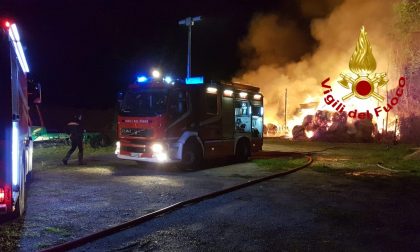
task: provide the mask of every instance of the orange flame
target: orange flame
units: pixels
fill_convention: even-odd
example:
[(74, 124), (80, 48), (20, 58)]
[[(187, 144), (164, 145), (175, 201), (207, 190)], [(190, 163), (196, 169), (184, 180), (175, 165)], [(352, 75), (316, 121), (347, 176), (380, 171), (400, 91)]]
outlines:
[(314, 132), (312, 131), (306, 131), (305, 129), (305, 133), (308, 138), (312, 138), (314, 136)]

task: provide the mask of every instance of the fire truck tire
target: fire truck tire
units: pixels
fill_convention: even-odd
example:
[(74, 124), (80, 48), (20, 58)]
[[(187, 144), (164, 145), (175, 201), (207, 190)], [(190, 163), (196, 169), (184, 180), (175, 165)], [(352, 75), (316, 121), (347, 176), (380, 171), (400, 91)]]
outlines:
[(182, 160), (181, 165), (183, 168), (190, 169), (196, 169), (201, 164), (203, 157), (200, 144), (196, 141), (194, 140), (190, 140), (188, 141), (187, 141), (183, 149)]
[[(26, 150), (25, 153), (25, 160), (26, 170), (29, 170), (31, 165), (32, 160), (31, 159), (31, 158), (29, 154), (29, 150)], [(31, 182), (33, 177), (32, 174), (32, 170), (27, 172), (25, 180), (27, 185)]]
[(100, 145), (101, 147), (105, 147), (109, 146), (111, 141), (109, 137), (106, 135), (102, 134), (101, 136)]
[(29, 171), (26, 176), (26, 183), (28, 184), (32, 182), (33, 180), (33, 172), (31, 171)]
[(242, 139), (238, 141), (235, 154), (236, 161), (241, 162), (245, 162), (247, 161), (249, 156), (250, 156), (250, 146), (249, 142), (243, 139)]
[(95, 148), (99, 148), (100, 146), (100, 139), (93, 137), (89, 139), (89, 143), (91, 147), (95, 149)]
[(23, 187), (21, 189), (20, 195), (18, 199), (18, 203), (15, 210), (16, 217), (22, 217), (24, 214), (26, 210), (26, 200), (27, 202), (26, 189), (24, 184)]
[[(21, 169), (21, 186), (19, 190), (19, 196), (17, 200), (15, 211), (14, 213), (15, 217), (22, 217), (24, 214), (26, 210), (26, 203), (27, 199), (26, 190), (25, 171), (27, 168), (28, 167), (23, 168), (25, 169)], [(26, 162), (24, 159), (25, 162), (23, 163), (26, 167)]]

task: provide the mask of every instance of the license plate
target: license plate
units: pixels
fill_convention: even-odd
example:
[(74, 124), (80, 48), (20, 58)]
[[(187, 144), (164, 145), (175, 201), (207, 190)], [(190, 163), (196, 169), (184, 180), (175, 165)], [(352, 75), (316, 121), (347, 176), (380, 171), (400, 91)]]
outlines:
[(139, 153), (130, 153), (131, 157), (139, 157)]

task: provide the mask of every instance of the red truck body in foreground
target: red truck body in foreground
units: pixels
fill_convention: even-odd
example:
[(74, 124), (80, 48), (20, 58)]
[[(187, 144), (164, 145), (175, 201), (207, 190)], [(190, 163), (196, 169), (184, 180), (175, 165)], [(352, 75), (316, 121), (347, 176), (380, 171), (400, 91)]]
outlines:
[(28, 100), (28, 93), (27, 74), (29, 71), (23, 51), (16, 25), (12, 23), (7, 23), (2, 31), (0, 30), (0, 68), (2, 74), (0, 77), (0, 182), (0, 217), (12, 214), (16, 216), (21, 216), (25, 212), (27, 181), (32, 173), (32, 140), (30, 134), (30, 124)]

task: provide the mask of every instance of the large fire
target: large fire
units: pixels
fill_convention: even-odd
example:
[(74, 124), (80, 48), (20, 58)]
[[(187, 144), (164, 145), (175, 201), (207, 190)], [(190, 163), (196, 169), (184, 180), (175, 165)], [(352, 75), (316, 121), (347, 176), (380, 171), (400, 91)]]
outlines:
[[(383, 132), (385, 119), (383, 113), (379, 115), (379, 105), (388, 105), (388, 99), (382, 104), (386, 95), (381, 95), (379, 87), (386, 85), (388, 81), (386, 75), (382, 73), (373, 73), (376, 68), (376, 61), (373, 55), (371, 46), (364, 27), (362, 27), (356, 48), (350, 59), (349, 66), (351, 72), (341, 73), (341, 78), (333, 82), (342, 85), (328, 85), (329, 77), (321, 83), (324, 96), (320, 98), (317, 108), (309, 105), (314, 104), (312, 97), (307, 98), (297, 116), (292, 119), (287, 128), (292, 130), (290, 135), (290, 130), (285, 134), (296, 139), (306, 138), (310, 139), (314, 137), (326, 140), (332, 140), (335, 136), (342, 140), (351, 137), (359, 135), (359, 139), (353, 139), (357, 141), (369, 141), (369, 135), (374, 136), (378, 135)], [(354, 96), (351, 103), (344, 103), (345, 100), (349, 100)], [(340, 127), (342, 132), (337, 132)]]
[[(394, 125), (397, 118), (392, 112), (385, 113), (383, 107), (390, 103), (388, 91), (397, 86), (400, 73), (391, 57), (393, 40), (388, 28), (393, 26), (393, 0), (373, 1), (346, 0), (340, 4), (324, 19), (313, 19), (311, 26), (312, 36), (319, 42), (319, 46), (313, 53), (305, 55), (298, 62), (282, 63), (290, 50), (301, 38), (287, 22), (280, 22), (271, 15), (256, 17), (251, 25), (250, 33), (243, 44), (256, 51), (255, 61), (249, 60), (254, 68), (235, 78), (235, 80), (259, 84), (265, 97), (265, 113), (266, 135), (271, 136), (283, 136), (298, 139), (328, 139), (334, 136), (343, 138), (351, 136), (371, 135), (386, 130), (394, 130)], [(284, 45), (284, 38), (280, 36), (281, 42), (268, 44), (273, 38), (272, 33), (286, 33), (293, 37), (287, 47), (277, 48)], [(369, 37), (374, 44), (371, 46), (364, 28), (360, 31), (359, 39), (356, 44), (357, 32), (363, 25), (369, 29)], [(284, 55), (279, 55), (279, 65), (273, 62), (273, 56), (284, 50)], [(320, 84), (328, 78), (329, 90)], [(380, 106), (382, 111), (376, 116), (374, 109)], [(385, 73), (374, 73), (375, 69)], [(264, 41), (263, 36), (271, 38)], [(387, 88), (388, 77), (390, 81)]]

